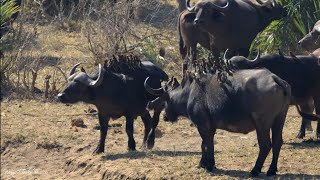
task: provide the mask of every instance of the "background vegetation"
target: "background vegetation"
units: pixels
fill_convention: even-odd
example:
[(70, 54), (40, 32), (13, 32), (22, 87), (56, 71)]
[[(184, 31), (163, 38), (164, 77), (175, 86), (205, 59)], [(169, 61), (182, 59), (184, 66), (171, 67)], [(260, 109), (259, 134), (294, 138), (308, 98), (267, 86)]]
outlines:
[[(14, 97), (42, 97), (44, 92), (48, 91), (49, 97), (53, 97), (64, 84), (67, 71), (76, 62), (86, 62), (89, 67), (102, 62), (112, 54), (125, 53), (133, 53), (149, 59), (166, 70), (170, 74), (180, 77), (180, 57), (178, 49), (178, 36), (176, 28), (178, 13), (176, 0), (163, 0), (159, 1), (147, 0), (135, 0), (132, 4), (125, 0), (120, 0), (116, 3), (108, 0), (93, 1), (89, 0), (42, 0), (38, 1), (30, 0), (24, 0), (18, 17), (9, 31), (0, 39), (2, 56), (0, 65), (1, 83), (1, 95), (17, 95)], [(261, 33), (257, 37), (251, 47), (253, 54), (257, 48), (266, 53), (271, 53), (281, 49), (285, 54), (291, 51), (297, 54), (302, 53), (297, 44), (300, 38), (311, 30), (314, 24), (320, 17), (320, 0), (280, 0), (281, 4), (287, 8), (289, 16), (279, 21), (275, 21)], [(20, 9), (14, 6), (13, 1), (6, 1), (5, 5), (1, 5), (1, 25), (13, 13)], [(199, 47), (199, 55), (207, 58), (209, 51)], [(159, 47), (165, 47), (165, 57), (159, 57)], [(49, 81), (49, 86), (44, 85)]]
[(311, 31), (316, 21), (320, 19), (320, 0), (280, 0), (280, 4), (287, 8), (288, 12), (288, 16), (279, 21), (275, 21), (262, 32), (258, 35), (251, 48), (252, 50), (259, 48), (266, 53), (276, 52), (279, 48), (280, 49), (285, 52), (293, 51), (291, 52), (301, 53), (302, 50), (297, 46), (297, 42), (306, 34)]

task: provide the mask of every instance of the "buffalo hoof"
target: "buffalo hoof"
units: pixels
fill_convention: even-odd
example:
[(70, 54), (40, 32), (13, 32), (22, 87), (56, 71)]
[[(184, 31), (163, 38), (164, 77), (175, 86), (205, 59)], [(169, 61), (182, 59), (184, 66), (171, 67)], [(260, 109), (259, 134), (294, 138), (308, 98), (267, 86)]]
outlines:
[(250, 173), (251, 177), (257, 177), (261, 172), (261, 170), (253, 169)]
[(269, 169), (267, 173), (267, 176), (276, 176), (276, 170), (272, 169)]
[(307, 131), (311, 131), (312, 133), (313, 129), (311, 125), (308, 126), (307, 124), (306, 129)]
[(308, 121), (305, 125), (305, 129), (308, 131), (313, 131), (312, 124), (311, 126), (311, 121)]
[(129, 146), (128, 149), (129, 152), (136, 151), (136, 148), (134, 147), (130, 148)]
[(203, 163), (201, 163), (197, 166), (199, 168), (203, 168), (209, 172), (211, 172), (215, 169), (217, 168), (213, 165), (207, 165)]
[(296, 137), (296, 138), (303, 139), (305, 136), (305, 134), (300, 132), (299, 133)]
[(154, 140), (153, 142), (148, 142), (146, 145), (147, 150), (148, 149), (152, 149), (154, 146)]
[(152, 146), (151, 146), (146, 143), (145, 143), (141, 145), (140, 148), (140, 149), (144, 150), (151, 149), (154, 147)]
[(102, 149), (98, 146), (94, 152), (92, 154), (94, 155), (104, 153), (104, 149)]

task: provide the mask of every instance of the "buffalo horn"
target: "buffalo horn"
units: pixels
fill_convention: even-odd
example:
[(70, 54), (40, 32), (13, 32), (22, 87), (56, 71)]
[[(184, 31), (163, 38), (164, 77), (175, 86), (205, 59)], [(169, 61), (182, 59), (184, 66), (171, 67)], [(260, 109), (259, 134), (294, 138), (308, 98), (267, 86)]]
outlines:
[(223, 58), (225, 63), (226, 61), (227, 63), (228, 58), (227, 60), (227, 54), (229, 51), (229, 50), (228, 48), (225, 52)]
[(215, 10), (224, 11), (228, 10), (230, 6), (229, 1), (230, 0), (227, 0), (227, 2), (225, 6), (221, 6), (215, 5), (213, 2), (212, 4)]
[(257, 56), (254, 58), (256, 59), (250, 60), (253, 64), (257, 63), (260, 58), (260, 49), (258, 49)]
[(70, 72), (69, 76), (73, 75), (74, 74), (76, 69), (81, 63), (76, 63), (78, 64), (74, 65)]
[(190, 0), (186, 0), (186, 9), (191, 12), (194, 10), (194, 7), (190, 7)]
[(97, 87), (98, 86), (102, 83), (104, 75), (105, 70), (104, 72), (103, 68), (101, 64), (99, 64), (99, 71), (98, 78), (96, 80), (92, 80), (89, 84), (89, 86), (93, 87)]
[(255, 61), (259, 59), (260, 59), (260, 49), (258, 49), (257, 55), (253, 61)]
[(261, 0), (257, 0), (257, 1), (259, 4), (263, 4), (263, 2)]
[(152, 88), (148, 85), (148, 81), (150, 77), (147, 77), (144, 83), (144, 86), (148, 93), (152, 94), (153, 95), (158, 96), (162, 95), (164, 91), (163, 88), (154, 89)]

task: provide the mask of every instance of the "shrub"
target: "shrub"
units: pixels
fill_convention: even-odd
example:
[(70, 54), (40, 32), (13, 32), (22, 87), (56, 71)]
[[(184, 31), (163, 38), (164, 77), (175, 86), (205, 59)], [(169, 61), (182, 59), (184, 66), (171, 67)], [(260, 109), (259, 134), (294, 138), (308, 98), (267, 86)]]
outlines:
[(288, 12), (288, 16), (279, 21), (275, 21), (268, 26), (264, 31), (260, 33), (252, 44), (251, 49), (256, 49), (258, 48), (263, 51), (269, 53), (277, 51), (279, 49), (283, 50), (287, 52), (290, 51), (297, 52), (301, 51), (297, 45), (298, 41), (306, 34), (312, 29), (315, 22), (320, 19), (320, 0), (280, 0), (280, 3), (286, 8)]

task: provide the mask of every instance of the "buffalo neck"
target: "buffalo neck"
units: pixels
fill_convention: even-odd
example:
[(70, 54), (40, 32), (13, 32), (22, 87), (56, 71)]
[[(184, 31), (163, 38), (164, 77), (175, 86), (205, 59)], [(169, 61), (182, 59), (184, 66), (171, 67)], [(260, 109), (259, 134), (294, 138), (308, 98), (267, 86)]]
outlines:
[(182, 86), (182, 85), (179, 86), (173, 90), (169, 93), (170, 99), (171, 104), (172, 102), (173, 107), (175, 107), (175, 112), (180, 116), (187, 117), (188, 115), (187, 111), (187, 107), (190, 91), (190, 82), (187, 82), (187, 83)]
[(108, 71), (104, 74), (104, 78), (103, 81), (100, 86), (94, 87), (89, 87), (89, 91), (90, 97), (87, 101), (86, 103), (89, 103), (97, 106), (97, 107), (101, 106), (105, 106), (105, 104), (109, 104), (110, 105), (114, 104), (116, 106), (119, 94), (119, 93), (122, 94), (118, 91), (121, 91), (126, 88), (126, 82), (120, 74), (109, 72)]

